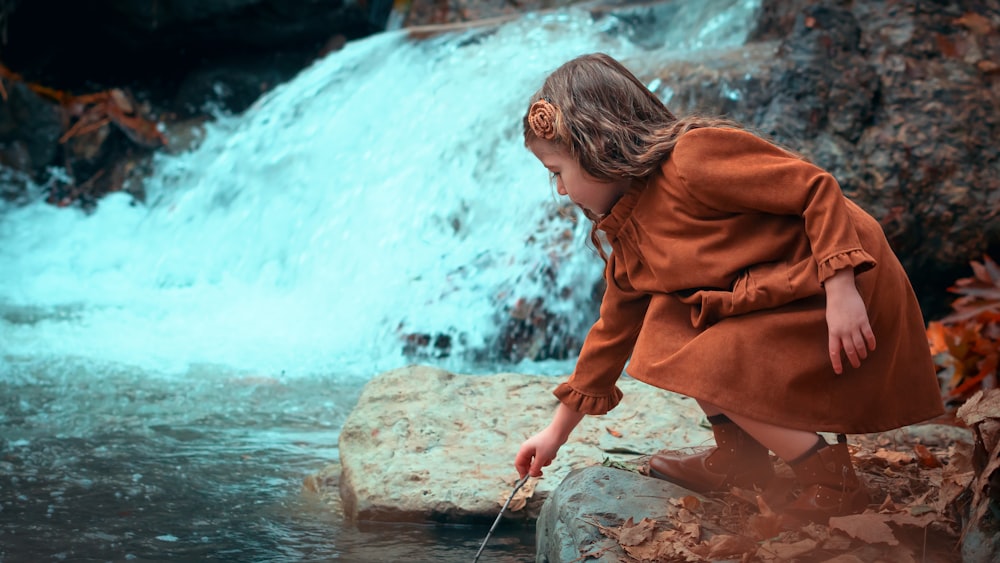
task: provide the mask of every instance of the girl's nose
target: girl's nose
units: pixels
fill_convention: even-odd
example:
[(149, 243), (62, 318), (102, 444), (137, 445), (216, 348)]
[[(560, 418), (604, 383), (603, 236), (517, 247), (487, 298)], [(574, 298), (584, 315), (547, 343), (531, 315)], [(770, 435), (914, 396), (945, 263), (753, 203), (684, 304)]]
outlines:
[(557, 183), (557, 193), (560, 195), (564, 196), (568, 195), (568, 193), (564, 187), (561, 181)]

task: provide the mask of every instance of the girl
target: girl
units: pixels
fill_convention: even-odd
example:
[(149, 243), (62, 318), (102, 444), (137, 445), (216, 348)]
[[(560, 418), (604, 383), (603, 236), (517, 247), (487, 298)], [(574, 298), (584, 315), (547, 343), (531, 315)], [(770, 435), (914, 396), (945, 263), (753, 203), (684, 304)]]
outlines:
[[(629, 70), (605, 54), (575, 58), (552, 73), (532, 98), (523, 121), (525, 144), (552, 174), (559, 194), (567, 196), (594, 222), (591, 238), (606, 262), (606, 290), (598, 319), (584, 342), (574, 373), (553, 392), (560, 402), (551, 425), (523, 443), (514, 462), (520, 475), (539, 476), (585, 414), (605, 414), (623, 398), (615, 383), (629, 360), (628, 374), (646, 383), (695, 398), (711, 422), (717, 446), (694, 454), (661, 454), (650, 459), (650, 474), (699, 492), (766, 485), (773, 475), (769, 450), (790, 465), (803, 489), (784, 511), (813, 520), (860, 512), (868, 505), (869, 495), (855, 473), (843, 434), (883, 431), (942, 415), (943, 406), (918, 304), (901, 265), (891, 251), (878, 222), (844, 197), (836, 180), (825, 171), (727, 121), (697, 117), (677, 118)], [(839, 433), (837, 444), (828, 444), (818, 431)], [(597, 231), (602, 230), (613, 251), (605, 255)]]

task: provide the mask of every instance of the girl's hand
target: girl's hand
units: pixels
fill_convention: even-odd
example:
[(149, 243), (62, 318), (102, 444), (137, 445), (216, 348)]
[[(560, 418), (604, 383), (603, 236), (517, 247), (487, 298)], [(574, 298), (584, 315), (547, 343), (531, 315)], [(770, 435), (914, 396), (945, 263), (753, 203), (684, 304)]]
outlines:
[(542, 476), (541, 468), (549, 465), (555, 458), (558, 450), (568, 439), (572, 431), (582, 419), (584, 415), (571, 409), (562, 403), (558, 404), (552, 421), (549, 426), (522, 444), (515, 458), (515, 466), (521, 478), (528, 474), (534, 477)]
[(860, 366), (862, 360), (866, 359), (869, 351), (873, 351), (876, 346), (876, 340), (868, 319), (866, 307), (855, 285), (853, 269), (848, 268), (838, 271), (825, 282), (827, 297), (827, 307), (826, 312), (829, 334), (829, 353), (834, 372), (839, 375), (844, 371), (840, 352), (843, 351), (852, 367), (856, 368)]
[(521, 479), (528, 473), (533, 477), (542, 477), (542, 467), (548, 466), (554, 460), (559, 449), (564, 442), (550, 426), (527, 440), (521, 445), (515, 459), (515, 466)]

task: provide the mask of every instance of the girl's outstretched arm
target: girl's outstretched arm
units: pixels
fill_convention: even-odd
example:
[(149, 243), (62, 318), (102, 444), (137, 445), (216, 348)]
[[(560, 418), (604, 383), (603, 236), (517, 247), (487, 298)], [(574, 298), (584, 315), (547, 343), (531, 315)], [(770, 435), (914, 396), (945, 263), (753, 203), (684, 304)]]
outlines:
[(548, 466), (555, 458), (559, 448), (565, 443), (574, 429), (585, 415), (574, 410), (560, 402), (550, 425), (534, 436), (526, 440), (521, 446), (515, 458), (515, 466), (521, 478), (528, 474), (534, 477), (542, 477), (542, 467)]
[(835, 272), (824, 284), (827, 296), (826, 316), (828, 325), (830, 358), (835, 373), (841, 374), (843, 370), (841, 351), (845, 354), (852, 367), (858, 368), (862, 360), (867, 359), (868, 352), (875, 350), (876, 342), (869, 320), (866, 307), (856, 287), (853, 268), (844, 268)]

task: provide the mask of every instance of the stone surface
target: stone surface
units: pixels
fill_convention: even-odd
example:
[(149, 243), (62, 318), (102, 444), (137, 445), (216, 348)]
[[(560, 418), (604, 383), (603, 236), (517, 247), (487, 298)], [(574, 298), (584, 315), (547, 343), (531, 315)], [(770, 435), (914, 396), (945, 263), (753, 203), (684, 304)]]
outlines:
[[(557, 402), (550, 393), (560, 378), (509, 373), (485, 376), (459, 375), (429, 367), (411, 366), (381, 374), (368, 383), (340, 433), (340, 461), (342, 468), (339, 484), (345, 516), (356, 520), (466, 522), (492, 522), (517, 479), (512, 461), (522, 441), (548, 424)], [(711, 431), (702, 426), (705, 419), (694, 401), (624, 377), (619, 384), (625, 396), (620, 406), (604, 417), (586, 417), (536, 485), (535, 492), (523, 509), (508, 513), (510, 520), (532, 521), (537, 517), (543, 501), (571, 470), (600, 464), (606, 459), (623, 462), (667, 448), (699, 445), (710, 441)]]
[(667, 482), (643, 476), (633, 472), (606, 467), (588, 467), (572, 471), (544, 503), (536, 525), (537, 539), (536, 561), (540, 563), (568, 563), (581, 560), (581, 554), (590, 553), (601, 554), (584, 559), (588, 561), (613, 562), (622, 561), (622, 552), (617, 542), (601, 533), (595, 522), (605, 526), (618, 526), (630, 518), (637, 523), (645, 517), (667, 523), (666, 510), (671, 498), (691, 496), (704, 500), (701, 496)]
[[(305, 479), (303, 489), (327, 499), (332, 509), (357, 522), (431, 522), (485, 525), (493, 522), (517, 479), (512, 460), (522, 440), (548, 424), (556, 401), (549, 392), (561, 378), (507, 373), (491, 375), (459, 375), (431, 367), (411, 366), (380, 374), (367, 385), (340, 433), (340, 461)], [(690, 495), (709, 502), (687, 490), (615, 466), (643, 471), (649, 453), (713, 443), (696, 402), (625, 377), (619, 382), (625, 396), (620, 406), (604, 417), (586, 417), (541, 480), (527, 482), (535, 491), (530, 498), (515, 497), (503, 526), (536, 525), (538, 562), (563, 563), (577, 560), (583, 553), (596, 553), (588, 560), (616, 562), (624, 556), (597, 527), (617, 528), (631, 517), (637, 523), (645, 517), (670, 527), (671, 500)], [(873, 487), (887, 487), (891, 480), (874, 478), (891, 472), (885, 462), (874, 462), (876, 447), (906, 453), (918, 443), (939, 451), (972, 441), (969, 429), (946, 424), (926, 424), (905, 427), (887, 432), (851, 437), (868, 452), (859, 466)], [(961, 546), (971, 561), (990, 560), (997, 546), (989, 527), (976, 527)], [(702, 521), (703, 541), (725, 531), (718, 522)], [(908, 486), (919, 488), (926, 485), (912, 480)]]

